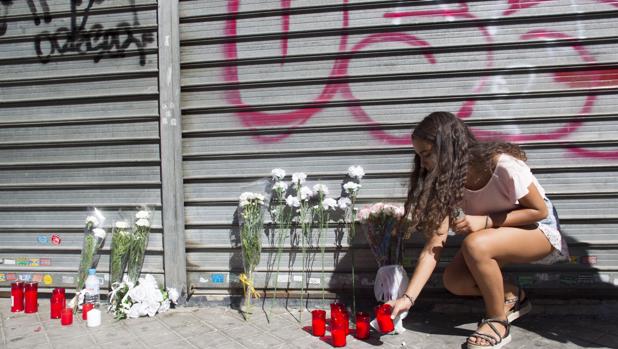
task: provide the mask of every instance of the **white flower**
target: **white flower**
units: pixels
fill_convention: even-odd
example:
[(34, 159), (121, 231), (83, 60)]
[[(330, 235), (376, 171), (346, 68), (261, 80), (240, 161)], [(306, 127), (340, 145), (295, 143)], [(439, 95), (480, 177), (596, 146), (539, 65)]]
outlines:
[(337, 207), (337, 202), (335, 199), (331, 198), (325, 198), (322, 203), (322, 205), (325, 210), (334, 209)]
[(93, 230), (94, 236), (99, 239), (103, 240), (105, 238), (106, 234), (105, 230), (100, 228), (96, 228), (94, 229)]
[(344, 210), (351, 205), (351, 201), (350, 199), (346, 197), (343, 197), (338, 200), (337, 205), (338, 205), (340, 209), (344, 209)]
[(135, 223), (136, 226), (143, 227), (150, 227), (150, 223), (148, 219), (142, 218), (143, 219), (138, 219)]
[(148, 211), (144, 210), (141, 210), (137, 212), (135, 216), (138, 219), (149, 219), (150, 217), (150, 213)]
[(139, 318), (141, 313), (142, 303), (137, 303), (133, 304), (127, 313), (127, 317), (130, 318)]
[(313, 186), (313, 190), (316, 195), (320, 194), (321, 193), (324, 195), (328, 195), (329, 193), (328, 187), (326, 185), (320, 184), (316, 184)]
[(273, 185), (273, 190), (280, 193), (287, 191), (288, 187), (288, 185), (284, 182), (279, 181)]
[(365, 175), (364, 169), (360, 166), (350, 166), (348, 169), (348, 176), (351, 178), (355, 178), (359, 180)]
[(303, 202), (304, 201), (308, 200), (311, 196), (313, 192), (312, 191), (309, 187), (303, 186), (300, 191), (300, 198)]
[(292, 176), (292, 183), (294, 183), (296, 185), (300, 185), (304, 183), (306, 179), (307, 175), (304, 173), (300, 172), (298, 173), (293, 173)]
[(361, 185), (357, 183), (352, 182), (348, 182), (343, 185), (344, 190), (349, 193), (356, 193), (361, 187)]
[(158, 312), (161, 313), (165, 312), (170, 309), (170, 300), (166, 300), (162, 302), (159, 307)]
[(147, 289), (141, 283), (137, 286), (132, 288), (128, 291), (128, 296), (135, 302), (142, 302), (146, 300), (147, 294)]
[(175, 289), (177, 288), (167, 288), (169, 300), (173, 303), (176, 304), (180, 295), (179, 296), (179, 292)]
[(151, 317), (155, 316), (160, 306), (160, 303), (156, 302), (149, 302), (145, 303), (145, 308), (144, 310), (147, 316)]
[(129, 228), (129, 224), (125, 221), (118, 221), (115, 223), (115, 227), (119, 229), (125, 229)]
[(285, 176), (286, 174), (285, 170), (278, 168), (276, 168), (271, 171), (272, 178), (274, 181), (278, 181), (282, 180)]
[(263, 204), (264, 198), (264, 196), (260, 194), (256, 193), (248, 192), (244, 192), (240, 195), (239, 199), (240, 203), (239, 203), (241, 207), (243, 207), (249, 204)]
[(300, 201), (297, 197), (290, 195), (286, 198), (286, 204), (290, 207), (300, 207)]
[(98, 226), (99, 222), (99, 220), (94, 216), (88, 216), (86, 219), (85, 223), (88, 224), (90, 224), (94, 226)]

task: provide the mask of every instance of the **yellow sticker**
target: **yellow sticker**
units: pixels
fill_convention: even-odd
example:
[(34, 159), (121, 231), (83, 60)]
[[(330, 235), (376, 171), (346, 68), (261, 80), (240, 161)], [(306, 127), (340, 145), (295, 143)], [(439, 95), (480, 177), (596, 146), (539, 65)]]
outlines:
[(45, 285), (49, 285), (53, 283), (53, 279), (51, 275), (47, 274), (43, 277), (43, 282)]

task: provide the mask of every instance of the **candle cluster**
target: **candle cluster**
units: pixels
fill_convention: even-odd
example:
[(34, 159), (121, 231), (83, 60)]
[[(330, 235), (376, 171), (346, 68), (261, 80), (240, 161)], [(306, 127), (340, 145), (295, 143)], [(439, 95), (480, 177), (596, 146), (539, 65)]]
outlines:
[[(336, 302), (330, 304), (331, 315), (330, 320), (331, 344), (335, 347), (344, 347), (346, 344), (346, 337), (350, 334), (349, 315), (345, 305)], [(360, 340), (364, 340), (370, 338), (370, 314), (361, 311), (355, 313), (356, 325), (355, 337)], [(312, 311), (312, 335), (320, 337), (324, 336), (326, 332), (326, 311), (320, 309)], [(390, 312), (389, 317), (390, 320)]]
[[(33, 282), (15, 281), (11, 283), (11, 312), (17, 312), (34, 313), (38, 312), (38, 282)], [(50, 319), (60, 319), (61, 325), (66, 326), (73, 324), (73, 309), (66, 306), (66, 293), (64, 288), (54, 288), (50, 300)], [(101, 311), (94, 309), (94, 304), (90, 303), (83, 304), (82, 315), (82, 319), (87, 321), (88, 327), (95, 327), (101, 325)]]

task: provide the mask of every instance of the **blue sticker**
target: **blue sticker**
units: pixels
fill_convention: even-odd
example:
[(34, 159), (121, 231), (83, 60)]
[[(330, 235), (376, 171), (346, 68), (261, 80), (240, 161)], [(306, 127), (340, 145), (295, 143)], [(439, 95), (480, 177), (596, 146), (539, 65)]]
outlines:
[(49, 239), (47, 235), (41, 235), (37, 237), (37, 240), (40, 245), (41, 244), (45, 245), (49, 244)]
[(223, 274), (211, 274), (211, 279), (212, 283), (216, 283), (220, 284), (225, 282), (225, 275)]

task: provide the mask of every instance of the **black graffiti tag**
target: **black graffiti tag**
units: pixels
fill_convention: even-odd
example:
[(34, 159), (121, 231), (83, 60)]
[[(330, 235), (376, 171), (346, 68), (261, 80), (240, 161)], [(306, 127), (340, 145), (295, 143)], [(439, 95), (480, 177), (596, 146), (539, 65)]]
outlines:
[(7, 24), (8, 10), (10, 6), (11, 6), (13, 1), (11, 0), (0, 0), (0, 36), (2, 36), (6, 33), (7, 29)]
[[(52, 18), (50, 14), (49, 4), (48, 6), (47, 0), (39, 0), (41, 6), (43, 10), (43, 17), (45, 22), (47, 23), (51, 22)], [(27, 0), (27, 3), (32, 14), (34, 19), (35, 24), (38, 25), (41, 23), (40, 18), (38, 14), (36, 5), (33, 0)]]
[(76, 0), (71, 2), (71, 28), (63, 27), (57, 29), (55, 33), (45, 31), (35, 36), (35, 50), (40, 61), (45, 64), (51, 61), (54, 56), (61, 56), (69, 53), (84, 54), (95, 53), (93, 61), (97, 62), (106, 57), (113, 58), (125, 56), (128, 49), (133, 45), (137, 48), (140, 58), (140, 65), (145, 65), (146, 61), (145, 47), (150, 43), (154, 42), (154, 37), (152, 33), (136, 33), (128, 22), (120, 22), (116, 27), (106, 29), (100, 24), (93, 24), (89, 30), (85, 30), (91, 8), (95, 2), (99, 3), (104, 0), (90, 0), (78, 25), (78, 18), (76, 5), (82, 2)]

